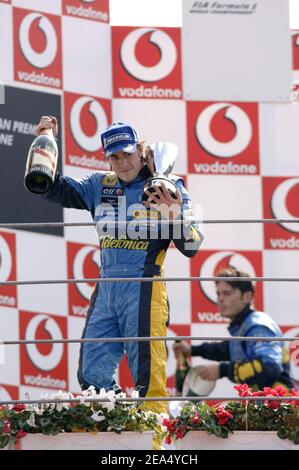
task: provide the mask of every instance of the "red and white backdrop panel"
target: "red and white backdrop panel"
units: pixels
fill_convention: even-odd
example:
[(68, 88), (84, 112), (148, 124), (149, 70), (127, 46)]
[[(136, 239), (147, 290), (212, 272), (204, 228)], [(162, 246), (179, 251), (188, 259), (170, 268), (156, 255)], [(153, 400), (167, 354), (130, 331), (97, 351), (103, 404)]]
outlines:
[[(269, 218), (299, 218), (299, 135), (298, 130), (299, 106), (285, 102), (252, 101), (252, 94), (235, 95), (234, 100), (219, 96), (219, 90), (202, 98), (186, 99), (181, 47), (183, 32), (180, 28), (161, 28), (113, 27), (109, 26), (109, 5), (107, 0), (52, 0), (42, 2), (35, 0), (0, 0), (0, 79), (5, 85), (5, 104), (0, 106), (0, 164), (1, 186), (0, 219), (1, 223), (51, 221), (80, 222), (91, 221), (88, 212), (57, 208), (24, 191), (23, 177), (27, 151), (34, 137), (34, 125), (42, 114), (58, 115), (60, 125), (60, 167), (64, 174), (79, 178), (92, 171), (106, 169), (99, 138), (100, 131), (113, 120), (132, 122), (148, 142), (163, 140), (175, 142), (180, 149), (175, 172), (183, 176), (198, 213), (208, 219)], [(205, 225), (205, 241), (198, 256), (190, 260), (171, 247), (166, 262), (166, 276), (211, 276), (222, 266), (237, 265), (253, 275), (298, 277), (299, 253), (299, 228), (295, 225), (228, 225)], [(96, 235), (92, 228), (68, 228), (63, 230), (43, 229), (18, 230), (0, 229), (0, 280), (57, 279), (95, 277), (100, 267)], [(92, 286), (87, 283), (75, 285), (19, 286), (0, 287), (1, 339), (10, 340), (21, 338), (77, 338), (81, 336)], [(5, 361), (0, 366), (0, 398), (34, 397), (58, 389), (79, 391), (76, 375), (79, 345), (55, 345), (7, 346)], [(218, 313), (213, 285), (207, 283), (170, 282), (168, 286), (171, 309), (170, 335), (227, 335), (227, 325)], [(285, 335), (299, 336), (298, 311), (298, 285), (294, 283), (280, 284), (257, 284), (256, 305), (267, 312), (280, 324)], [(299, 52), (298, 32), (288, 32), (288, 55), (293, 50), (293, 77), (298, 80)], [(126, 363), (122, 362), (119, 374), (120, 382), (126, 391), (133, 385)], [(168, 385), (173, 393), (175, 362), (169, 342)], [(271, 71), (277, 58), (278, 74), (286, 76), (290, 70), (281, 68), (281, 57), (273, 46), (275, 61), (271, 55)], [(226, 15), (226, 21), (244, 25), (251, 15)], [(215, 51), (222, 43), (223, 35), (201, 42)], [(222, 378), (213, 393), (231, 393), (231, 385)], [(223, 75), (225, 64), (222, 59), (217, 65), (217, 79)], [(265, 21), (260, 29), (265, 30), (268, 44), (271, 29)], [(211, 80), (216, 77), (205, 68), (202, 76)], [(259, 54), (260, 42), (253, 42), (253, 53)], [(292, 363), (294, 374), (299, 381), (299, 368)], [(252, 86), (257, 87), (263, 77), (259, 76)], [(234, 64), (242, 73), (239, 58)], [(192, 54), (198, 54), (198, 46), (194, 45)], [(219, 26), (222, 16), (214, 15)], [(239, 87), (232, 85), (234, 93)]]

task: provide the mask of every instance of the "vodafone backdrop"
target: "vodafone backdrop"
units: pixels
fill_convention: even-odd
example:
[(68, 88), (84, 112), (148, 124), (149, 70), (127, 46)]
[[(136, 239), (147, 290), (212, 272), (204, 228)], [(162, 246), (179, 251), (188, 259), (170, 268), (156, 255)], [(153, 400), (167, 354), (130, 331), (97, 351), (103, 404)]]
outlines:
[[(56, 207), (25, 191), (23, 181), (27, 151), (34, 137), (35, 126), (42, 114), (56, 115), (59, 119), (60, 171), (67, 175), (80, 178), (93, 171), (108, 169), (100, 144), (100, 132), (112, 121), (129, 121), (148, 142), (161, 140), (174, 142), (180, 149), (174, 172), (183, 176), (198, 215), (202, 206), (205, 219), (299, 218), (299, 196), (299, 106), (290, 102), (292, 80), (299, 80), (299, 32), (287, 30), (288, 2), (277, 0), (184, 1), (184, 29), (163, 27), (111, 27), (109, 23), (109, 1), (102, 0), (0, 0), (0, 79), (6, 86), (0, 90), (0, 164), (1, 186), (0, 223), (33, 222), (87, 222), (91, 220), (88, 213)], [(299, 225), (283, 224), (204, 225), (205, 240), (200, 253), (192, 260), (170, 247), (166, 262), (166, 276), (212, 276), (221, 267), (236, 265), (253, 276), (298, 277), (299, 255)], [(26, 230), (0, 229), (0, 279), (5, 281), (96, 277), (100, 268), (99, 249), (93, 227), (68, 227), (57, 229), (32, 227)], [(0, 312), (1, 340), (52, 338), (80, 338), (93, 285), (87, 283), (75, 285), (0, 286)], [(0, 399), (34, 397), (57, 389), (79, 391), (76, 375), (79, 345), (45, 345), (7, 346), (4, 362), (0, 366)], [(227, 335), (227, 324), (218, 314), (213, 283), (170, 282), (168, 286), (170, 305), (169, 335)], [(299, 336), (298, 307), (298, 284), (258, 283), (256, 287), (256, 307), (268, 312), (280, 325), (286, 336)], [(168, 381), (170, 393), (174, 392), (175, 359), (169, 342)], [(133, 384), (124, 360), (119, 371), (119, 382), (127, 392)], [(232, 393), (231, 384), (225, 379), (220, 379), (214, 394)], [(292, 363), (293, 376), (299, 381), (299, 367)]]

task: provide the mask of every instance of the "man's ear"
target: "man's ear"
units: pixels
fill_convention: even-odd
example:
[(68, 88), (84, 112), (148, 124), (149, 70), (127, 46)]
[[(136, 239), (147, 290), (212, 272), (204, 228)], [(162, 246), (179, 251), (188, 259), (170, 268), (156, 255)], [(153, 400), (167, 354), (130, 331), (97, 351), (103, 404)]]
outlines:
[(246, 302), (247, 303), (251, 304), (253, 300), (253, 293), (250, 291), (245, 292), (243, 294), (243, 298)]

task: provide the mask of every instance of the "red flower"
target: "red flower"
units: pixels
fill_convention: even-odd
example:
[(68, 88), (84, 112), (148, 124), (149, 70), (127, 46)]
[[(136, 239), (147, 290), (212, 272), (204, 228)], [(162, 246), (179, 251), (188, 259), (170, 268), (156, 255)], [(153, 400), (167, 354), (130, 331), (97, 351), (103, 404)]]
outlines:
[(167, 431), (171, 433), (175, 432), (177, 420), (173, 419), (175, 420), (164, 419), (162, 423), (163, 425), (167, 427)]
[(19, 430), (16, 436), (16, 438), (19, 438), (17, 439), (25, 437), (27, 434), (24, 430), (20, 429), (22, 430)]
[(13, 408), (14, 411), (19, 412), (23, 411), (25, 408), (26, 410), (26, 406), (23, 404), (16, 404)]
[(278, 392), (276, 390), (271, 388), (272, 387), (265, 387), (264, 386), (262, 395), (265, 396), (279, 396)]
[(10, 430), (11, 426), (9, 422), (7, 420), (4, 424), (2, 432), (5, 433), (10, 433)]
[(275, 385), (275, 391), (279, 394), (277, 395), (282, 397), (287, 395), (288, 394), (288, 390), (286, 389), (287, 388), (281, 385), (277, 385), (276, 387)]
[[(295, 397), (299, 397), (299, 391), (298, 391), (293, 388), (292, 388), (291, 392), (291, 396)], [(299, 406), (299, 400), (297, 401), (298, 400), (294, 400), (290, 401), (291, 405), (295, 407)]]
[(165, 444), (170, 445), (172, 443), (172, 439), (170, 435), (168, 433), (167, 436), (165, 438)]
[(191, 424), (199, 424), (201, 420), (199, 415), (196, 413), (193, 417), (191, 422), (193, 423)]
[(251, 389), (245, 382), (245, 384), (241, 384), (237, 385), (234, 386), (234, 389), (238, 391), (239, 396), (243, 397), (246, 396), (251, 396), (253, 395), (252, 391), (252, 387)]
[(229, 420), (234, 418), (233, 414), (225, 409), (224, 406), (219, 406), (216, 411), (215, 413), (217, 421), (217, 422), (219, 425), (223, 425), (227, 423)]
[(263, 395), (263, 392), (259, 390), (254, 392), (253, 391), (252, 396), (259, 396)]
[(265, 401), (265, 405), (270, 408), (273, 409), (278, 409), (281, 405), (282, 404), (278, 401), (272, 400), (270, 401)]
[(176, 429), (175, 433), (176, 439), (181, 439), (185, 436), (187, 428), (187, 427), (188, 426), (184, 425), (182, 426), (181, 426), (177, 429)]

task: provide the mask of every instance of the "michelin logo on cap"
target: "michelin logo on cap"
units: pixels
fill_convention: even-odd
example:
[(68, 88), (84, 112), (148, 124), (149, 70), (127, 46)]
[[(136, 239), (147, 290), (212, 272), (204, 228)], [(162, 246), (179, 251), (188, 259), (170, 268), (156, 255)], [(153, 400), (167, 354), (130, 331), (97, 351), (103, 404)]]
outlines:
[(126, 133), (119, 133), (121, 134), (116, 134), (111, 136), (107, 138), (104, 138), (104, 142), (105, 146), (107, 146), (119, 141), (132, 140), (132, 136), (130, 134)]

